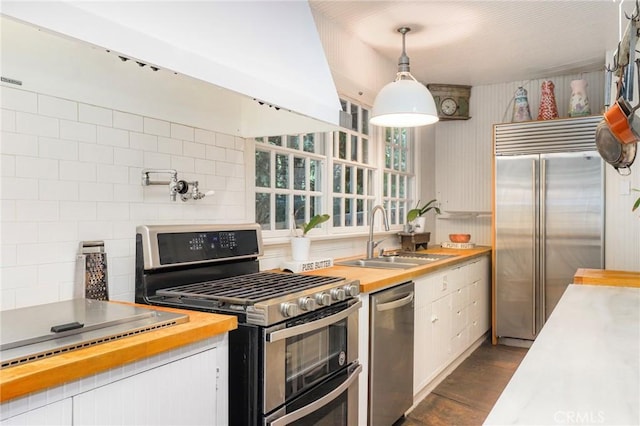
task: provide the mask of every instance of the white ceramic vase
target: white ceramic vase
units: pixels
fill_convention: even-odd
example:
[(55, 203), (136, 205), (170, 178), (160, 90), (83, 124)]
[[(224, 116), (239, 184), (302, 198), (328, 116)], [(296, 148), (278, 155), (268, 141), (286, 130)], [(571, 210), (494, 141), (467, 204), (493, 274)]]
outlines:
[(422, 216), (420, 216), (415, 219), (414, 220), (412, 224), (414, 233), (422, 233), (426, 232), (426, 217)]
[(291, 237), (291, 243), (292, 259), (296, 261), (304, 261), (309, 260), (310, 246), (311, 239), (302, 236), (300, 237)]

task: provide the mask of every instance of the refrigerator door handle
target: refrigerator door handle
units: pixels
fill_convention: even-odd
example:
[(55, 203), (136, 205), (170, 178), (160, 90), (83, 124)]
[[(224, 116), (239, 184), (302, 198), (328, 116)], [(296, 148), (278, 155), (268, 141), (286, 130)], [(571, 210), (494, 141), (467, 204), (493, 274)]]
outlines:
[(541, 327), (546, 321), (546, 264), (545, 260), (546, 254), (546, 191), (547, 187), (546, 182), (546, 169), (547, 159), (541, 159), (541, 174), (540, 197), (540, 210), (541, 214), (540, 227), (540, 244), (539, 248), (540, 252), (539, 271), (540, 276), (539, 280), (541, 289), (540, 293), (541, 297)]
[(532, 335), (536, 337), (536, 314), (537, 306), (536, 299), (537, 263), (538, 265), (537, 258), (536, 240), (538, 232), (537, 210), (536, 189), (536, 159), (532, 159), (532, 218), (534, 218), (534, 232), (532, 232), (532, 260), (533, 258), (532, 267), (533, 268), (532, 275), (533, 278), (532, 283), (532, 302), (533, 306), (532, 313)]

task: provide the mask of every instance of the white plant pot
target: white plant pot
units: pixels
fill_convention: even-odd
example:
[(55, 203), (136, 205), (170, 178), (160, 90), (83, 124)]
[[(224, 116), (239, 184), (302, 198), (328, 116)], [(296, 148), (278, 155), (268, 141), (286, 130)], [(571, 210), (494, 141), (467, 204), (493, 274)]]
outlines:
[(422, 216), (420, 216), (413, 221), (413, 232), (418, 233), (422, 233), (427, 232), (426, 229), (426, 217)]
[(291, 243), (292, 259), (296, 261), (304, 261), (309, 260), (310, 246), (311, 239), (305, 237), (291, 237)]

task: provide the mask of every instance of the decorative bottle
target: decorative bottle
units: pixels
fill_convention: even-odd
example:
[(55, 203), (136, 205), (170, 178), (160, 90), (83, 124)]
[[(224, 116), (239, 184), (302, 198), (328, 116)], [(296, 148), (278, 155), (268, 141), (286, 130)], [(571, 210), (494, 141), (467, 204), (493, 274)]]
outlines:
[(514, 97), (514, 107), (512, 119), (512, 122), (519, 122), (532, 120), (528, 100), (528, 96), (527, 90), (520, 86), (516, 91)]
[(559, 117), (555, 98), (554, 89), (555, 86), (551, 80), (547, 80), (542, 82), (541, 87), (541, 96), (539, 110), (537, 120), (547, 120), (554, 119)]
[(569, 117), (578, 117), (587, 116), (591, 114), (589, 103), (586, 90), (588, 84), (585, 79), (571, 81), (570, 85), (572, 90), (569, 105)]

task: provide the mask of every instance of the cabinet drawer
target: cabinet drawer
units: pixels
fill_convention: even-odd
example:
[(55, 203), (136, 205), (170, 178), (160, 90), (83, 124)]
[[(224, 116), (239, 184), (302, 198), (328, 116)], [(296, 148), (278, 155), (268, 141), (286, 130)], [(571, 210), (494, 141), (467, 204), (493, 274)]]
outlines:
[(462, 308), (456, 309), (453, 310), (453, 323), (452, 321), (453, 326), (452, 330), (455, 335), (462, 330), (467, 326), (468, 322), (468, 310), (466, 306)]
[(468, 305), (469, 286), (460, 288), (452, 292), (452, 307), (455, 311)]
[(468, 345), (469, 336), (467, 327), (455, 334), (452, 338), (451, 343), (452, 357), (454, 358), (461, 354), (465, 350), (467, 349)]

